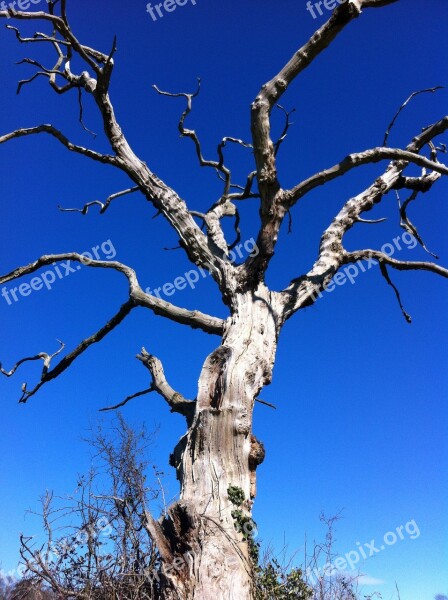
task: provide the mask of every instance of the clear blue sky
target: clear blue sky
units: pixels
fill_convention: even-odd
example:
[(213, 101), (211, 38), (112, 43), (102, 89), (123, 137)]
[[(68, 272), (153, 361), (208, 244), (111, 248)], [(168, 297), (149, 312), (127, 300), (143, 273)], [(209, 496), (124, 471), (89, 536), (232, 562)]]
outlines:
[[(261, 397), (278, 406), (277, 412), (257, 404), (254, 432), (266, 444), (267, 459), (260, 469), (255, 515), (262, 540), (280, 550), (285, 538), (291, 551), (302, 549), (304, 537), (321, 539), (324, 534), (317, 517), (322, 509), (329, 515), (345, 508), (337, 533), (337, 549), (342, 555), (414, 519), (421, 534), (412, 541), (409, 535), (360, 565), (369, 578), (385, 582), (364, 590), (378, 589), (387, 600), (398, 582), (403, 600), (431, 600), (436, 593), (448, 593), (446, 570), (447, 358), (447, 282), (425, 273), (392, 273), (414, 324), (404, 322), (392, 292), (376, 268), (326, 296), (287, 324), (281, 336), (273, 382)], [(215, 201), (218, 191), (214, 173), (199, 169), (190, 142), (179, 138), (176, 126), (182, 102), (159, 97), (150, 89), (153, 83), (171, 91), (194, 90), (196, 76), (202, 76), (203, 88), (189, 123), (198, 130), (207, 156), (225, 134), (249, 139), (249, 104), (261, 87), (325, 19), (312, 19), (304, 0), (235, 1), (197, 0), (153, 22), (142, 0), (130, 2), (68, 2), (73, 29), (85, 43), (109, 51), (115, 32), (119, 40), (111, 94), (119, 120), (131, 144), (147, 164), (199, 211)], [(39, 495), (47, 488), (62, 494), (74, 489), (77, 473), (89, 468), (89, 452), (80, 438), (99, 417), (97, 410), (147, 386), (148, 374), (134, 357), (143, 344), (163, 360), (169, 381), (185, 395), (194, 398), (201, 363), (219, 340), (163, 320), (142, 309), (23, 406), (16, 403), (22, 381), (32, 382), (39, 372), (33, 364), (9, 380), (0, 379), (1, 429), (0, 559), (5, 570), (17, 564), (18, 532), (33, 533), (37, 525), (23, 514), (26, 508), (36, 508)], [(447, 84), (447, 0), (403, 0), (394, 6), (364, 12), (295, 83), (281, 102), (288, 108), (295, 107), (294, 124), (279, 156), (280, 182), (285, 187), (340, 160), (345, 154), (381, 144), (385, 128), (398, 106), (413, 90)], [(134, 265), (144, 286), (157, 287), (190, 269), (182, 251), (166, 252), (162, 247), (178, 245), (175, 235), (140, 196), (121, 199), (102, 217), (94, 208), (88, 216), (59, 213), (56, 205), (77, 206), (127, 187), (125, 178), (109, 169), (68, 153), (53, 140), (37, 136), (0, 146), (2, 232), (0, 240), (0, 273), (50, 252), (86, 251), (111, 239), (117, 260)], [(6, 368), (24, 355), (56, 350), (58, 338), (71, 347), (101, 326), (126, 298), (126, 284), (118, 274), (83, 269), (55, 283), (52, 290), (38, 290), (10, 305), (0, 296), (0, 358)], [(27, 67), (13, 64), (34, 49), (17, 44), (12, 32), (0, 32), (1, 74), (0, 133), (50, 121), (74, 140), (104, 150), (102, 136), (94, 140), (78, 126), (76, 96), (57, 97), (42, 79), (15, 96), (17, 80), (32, 73)], [(307, 269), (315, 258), (319, 236), (346, 199), (364, 188), (382, 171), (382, 164), (358, 171), (313, 193), (293, 211), (293, 234), (283, 235), (269, 273), (269, 283), (278, 290)], [(162, 425), (154, 458), (168, 473), (169, 496), (178, 490), (166, 459), (183, 431), (182, 419), (170, 413), (162, 400), (153, 395), (134, 400), (122, 412), (133, 424)], [(410, 209), (427, 243), (448, 265), (448, 245), (446, 233), (448, 180), (444, 180)], [(418, 97), (401, 117), (389, 141), (392, 146), (404, 145), (422, 128), (446, 114), (448, 90)], [(350, 248), (379, 247), (401, 234), (395, 199), (391, 195), (373, 212), (389, 221), (377, 226), (359, 225), (347, 238)], [(193, 290), (177, 291), (172, 302), (226, 316), (211, 279), (202, 279)], [(251, 154), (238, 148), (228, 155), (241, 179), (252, 169)], [(244, 240), (256, 234), (257, 207), (247, 202), (242, 210)], [(85, 123), (100, 134), (99, 120), (88, 100), (85, 105)], [(399, 258), (427, 258), (421, 249), (397, 252)], [(283, 127), (279, 110), (274, 129)]]

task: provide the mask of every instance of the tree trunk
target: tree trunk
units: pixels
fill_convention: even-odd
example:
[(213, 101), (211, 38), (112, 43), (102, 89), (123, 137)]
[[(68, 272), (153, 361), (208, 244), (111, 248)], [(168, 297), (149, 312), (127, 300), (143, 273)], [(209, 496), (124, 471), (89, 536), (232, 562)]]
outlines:
[(253, 598), (252, 576), (256, 547), (253, 541), (251, 512), (255, 493), (255, 469), (264, 459), (264, 448), (252, 434), (252, 416), (255, 399), (263, 386), (270, 382), (275, 355), (278, 331), (278, 320), (273, 308), (270, 294), (264, 284), (260, 284), (256, 292), (236, 293), (221, 345), (207, 357), (200, 376), (196, 411), (188, 432), (179, 442), (171, 458), (171, 464), (176, 467), (181, 486), (180, 500), (171, 507), (168, 515), (161, 524), (163, 569), (162, 574), (165, 584), (164, 599), (180, 598), (184, 600), (248, 600)]

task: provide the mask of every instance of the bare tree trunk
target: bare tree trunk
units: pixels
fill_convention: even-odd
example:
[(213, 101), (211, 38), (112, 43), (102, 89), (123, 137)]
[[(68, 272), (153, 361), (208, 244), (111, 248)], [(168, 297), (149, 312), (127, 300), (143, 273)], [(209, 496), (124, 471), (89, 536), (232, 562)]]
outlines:
[[(236, 294), (221, 346), (207, 357), (200, 376), (196, 412), (188, 432), (178, 444), (172, 457), (181, 485), (181, 499), (169, 509), (169, 515), (162, 523), (161, 532), (166, 540), (163, 558), (168, 587), (165, 598), (176, 598), (202, 600), (240, 600), (252, 598), (252, 573), (254, 544), (251, 533), (253, 526), (251, 512), (255, 491), (255, 469), (264, 459), (264, 448), (252, 434), (252, 414), (255, 399), (262, 386), (270, 383), (276, 347), (278, 326), (269, 292), (263, 284), (256, 291)], [(180, 569), (172, 568), (177, 558)]]

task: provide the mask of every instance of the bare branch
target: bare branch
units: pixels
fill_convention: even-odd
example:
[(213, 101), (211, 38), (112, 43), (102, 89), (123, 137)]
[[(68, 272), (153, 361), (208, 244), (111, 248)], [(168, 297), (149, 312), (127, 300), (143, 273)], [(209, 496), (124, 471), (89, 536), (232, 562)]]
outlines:
[(255, 398), (255, 402), (257, 402), (264, 405), (269, 407), (275, 410), (278, 408), (274, 405), (270, 403), (259, 398)]
[(78, 86), (78, 93), (79, 115), (79, 121), (82, 127), (87, 133), (91, 134), (93, 138), (97, 138), (97, 134), (87, 128), (84, 122), (83, 115), (83, 111), (82, 92), (82, 88)]
[(52, 359), (56, 356), (64, 349), (65, 345), (62, 341), (57, 340), (60, 345), (60, 347), (56, 352), (51, 355), (43, 352), (31, 357), (24, 358), (20, 360), (13, 366), (11, 370), (7, 371), (4, 370), (0, 361), (0, 372), (7, 377), (11, 377), (22, 364), (29, 361), (43, 360), (42, 376), (46, 375), (50, 366)]
[[(36, 60), (28, 58), (24, 58), (16, 64), (29, 64), (38, 67), (42, 71), (38, 71), (33, 77), (19, 81), (16, 94), (19, 94), (23, 86), (34, 81), (37, 77), (42, 76), (47, 77), (50, 84), (57, 93), (62, 94), (76, 86), (80, 82), (76, 81), (72, 81), (68, 76), (68, 73), (64, 71), (60, 71), (62, 64), (67, 57), (65, 57), (58, 43), (53, 41), (53, 45), (56, 50), (58, 57), (55, 65), (49, 70)], [(67, 85), (60, 87), (56, 84), (56, 76), (58, 75), (67, 81)], [(70, 53), (70, 47), (66, 52)]]
[(117, 167), (118, 164), (114, 156), (102, 154), (84, 147), (74, 144), (60, 131), (51, 124), (43, 124), (39, 126), (28, 128), (19, 129), (7, 134), (0, 136), (0, 144), (7, 142), (12, 139), (43, 133), (47, 133), (55, 138), (70, 151), (77, 153), (104, 164), (109, 164)]
[(414, 137), (411, 143), (407, 146), (406, 150), (410, 152), (418, 153), (425, 145), (430, 143), (434, 138), (443, 133), (448, 129), (448, 116), (446, 116), (441, 119), (435, 123), (423, 129), (422, 133)]
[(41, 20), (51, 22), (56, 30), (68, 43), (79, 56), (83, 60), (95, 71), (97, 75), (102, 75), (100, 64), (104, 64), (108, 61), (108, 56), (87, 46), (81, 44), (75, 36), (68, 25), (66, 16), (58, 16), (51, 12), (46, 14), (44, 11), (29, 12), (23, 11), (16, 11), (10, 8), (9, 9), (0, 11), (0, 18), (13, 18), (19, 20)]
[(218, 201), (206, 214), (195, 211), (191, 211), (191, 214), (200, 218), (204, 221), (209, 238), (214, 245), (212, 249), (214, 253), (220, 256), (228, 256), (229, 250), (220, 222), (223, 217), (236, 216), (236, 230), (238, 234), (238, 228), (239, 218), (236, 207), (233, 203), (228, 200), (222, 202)]
[(77, 253), (65, 253), (61, 254), (45, 255), (32, 263), (15, 269), (6, 275), (0, 277), (0, 285), (32, 273), (44, 266), (63, 261), (64, 267), (69, 274), (74, 270), (70, 265), (71, 261), (78, 262), (87, 267), (112, 269), (122, 273), (128, 280), (131, 300), (134, 305), (148, 308), (156, 314), (182, 324), (188, 325), (193, 328), (198, 328), (207, 333), (222, 335), (224, 330), (224, 320), (207, 315), (199, 311), (180, 308), (166, 301), (146, 293), (141, 288), (134, 270), (126, 265), (116, 261), (108, 261), (94, 260)]
[(410, 315), (406, 312), (402, 303), (400, 294), (398, 288), (395, 286), (390, 277), (386, 265), (382, 262), (380, 262), (380, 269), (382, 274), (386, 281), (393, 289), (400, 307), (402, 313), (406, 321), (410, 324), (412, 323), (412, 319)]
[(240, 218), (240, 215), (237, 208), (235, 206), (235, 215), (234, 228), (236, 236), (234, 242), (232, 242), (229, 246), (229, 250), (233, 250), (239, 243), (241, 240)]
[(434, 273), (443, 277), (448, 278), (448, 269), (432, 262), (420, 261), (403, 261), (392, 258), (383, 252), (370, 249), (368, 249), (349, 252), (345, 252), (343, 264), (355, 262), (359, 260), (367, 260), (372, 259), (377, 260), (380, 264), (383, 263), (399, 271), (418, 270), (428, 271)]
[(388, 137), (398, 117), (404, 108), (411, 102), (413, 98), (420, 94), (429, 92), (433, 93), (438, 90), (443, 88), (443, 86), (436, 86), (436, 87), (425, 89), (419, 90), (412, 93), (410, 95), (400, 107), (394, 116), (392, 120), (388, 126), (384, 136), (383, 142), (382, 146), (387, 146)]
[(307, 43), (299, 49), (277, 75), (262, 87), (252, 106), (252, 133), (259, 183), (264, 201), (271, 201), (273, 196), (279, 188), (275, 160), (275, 148), (270, 136), (270, 114), (273, 107), (280, 99), (294, 79), (313, 62), (316, 57), (323, 52), (344, 28), (361, 13), (362, 8), (378, 7), (395, 2), (397, 0), (385, 0), (381, 1), (369, 0), (349, 0), (336, 8), (329, 20), (317, 30)]
[(150, 354), (143, 347), (141, 352), (137, 357), (151, 373), (152, 381), (151, 387), (163, 397), (170, 407), (172, 412), (177, 412), (185, 416), (189, 425), (190, 425), (193, 418), (196, 405), (196, 401), (187, 400), (170, 386), (166, 380), (161, 361), (156, 357)]
[(284, 112), (285, 116), (285, 123), (284, 128), (281, 135), (278, 140), (274, 145), (274, 156), (276, 156), (279, 150), (281, 145), (286, 138), (289, 128), (293, 124), (290, 120), (290, 115), (297, 109), (293, 108), (289, 113), (284, 107), (277, 103), (277, 107)]
[[(378, 204), (389, 191), (397, 189), (400, 185), (403, 170), (408, 164), (409, 158), (408, 153), (415, 155), (434, 138), (448, 129), (448, 115), (422, 131), (406, 148), (406, 158), (391, 162), (384, 173), (368, 188), (356, 196), (348, 200), (324, 232), (321, 238), (318, 257), (313, 266), (307, 274), (292, 280), (290, 285), (280, 294), (284, 304), (284, 318), (287, 319), (299, 309), (314, 303), (321, 292), (326, 287), (345, 260), (346, 254), (342, 244), (344, 235), (356, 224), (363, 213), (368, 211)], [(439, 172), (433, 172), (430, 182), (432, 186), (441, 176)], [(437, 271), (440, 267), (433, 265), (439, 275), (445, 270)], [(396, 265), (389, 259), (386, 263), (392, 266)], [(433, 263), (420, 263), (426, 265)]]
[(400, 219), (400, 226), (417, 239), (418, 242), (426, 252), (432, 256), (436, 259), (440, 258), (427, 248), (416, 227), (410, 220), (407, 214), (407, 208), (410, 203), (414, 201), (418, 197), (419, 191), (416, 190), (401, 204), (399, 197), (398, 191), (396, 192), (398, 199), (399, 205)]
[(252, 192), (253, 183), (257, 174), (257, 171), (252, 171), (248, 176), (245, 187), (233, 185), (231, 186), (242, 190), (242, 193), (229, 194), (229, 200), (243, 200), (251, 198), (260, 198), (260, 194)]
[(203, 313), (197, 310), (190, 310), (176, 306), (160, 298), (145, 293), (139, 288), (135, 288), (132, 293), (132, 298), (137, 305), (148, 308), (155, 314), (165, 317), (180, 324), (188, 325), (192, 328), (200, 329), (206, 333), (218, 335), (222, 335), (224, 331), (225, 322), (221, 319)]
[(356, 222), (368, 224), (378, 224), (387, 221), (387, 218), (383, 218), (372, 220), (364, 219), (360, 217), (359, 216), (356, 220)]
[(399, 177), (396, 187), (397, 190), (402, 189), (407, 189), (424, 193), (428, 191), (432, 186), (434, 182), (432, 178), (435, 175), (440, 175), (437, 173), (432, 173), (428, 176), (412, 177), (407, 177), (403, 176)]
[(99, 212), (102, 214), (107, 210), (112, 201), (116, 199), (125, 195), (140, 191), (140, 186), (135, 186), (115, 193), (109, 196), (104, 203), (98, 200), (87, 202), (82, 209), (74, 208), (65, 208), (58, 206), (59, 210), (63, 212), (78, 212), (84, 215), (86, 215), (90, 206), (97, 205), (101, 207)]
[[(74, 361), (78, 357), (86, 351), (91, 345), (100, 341), (111, 331), (122, 322), (135, 306), (133, 302), (128, 300), (112, 318), (99, 330), (96, 333), (85, 339), (71, 352), (60, 361), (53, 369), (49, 370), (44, 368), (39, 383), (29, 390), (25, 382), (22, 386), (22, 395), (18, 402), (22, 403), (26, 403), (28, 399), (37, 393), (41, 387), (64, 372)], [(51, 362), (51, 358), (61, 351), (61, 348), (59, 352), (49, 357), (49, 359), (44, 359), (44, 365)], [(47, 356), (43, 352), (41, 356)]]
[(284, 198), (278, 178), (274, 143), (271, 138), (271, 129), (270, 116), (273, 109), (294, 79), (314, 61), (349, 23), (360, 15), (362, 8), (377, 7), (392, 3), (398, 0), (348, 0), (335, 9), (329, 20), (317, 30), (305, 45), (300, 48), (275, 76), (268, 82), (264, 84), (252, 104), (251, 127), (259, 190), (261, 197), (261, 227), (257, 240), (258, 256), (249, 258), (244, 268), (256, 277), (261, 277), (274, 253), (279, 231), (288, 208), (285, 204), (288, 198)]
[(347, 156), (341, 161), (333, 166), (320, 172), (305, 180), (287, 192), (285, 192), (285, 201), (287, 206), (291, 206), (307, 193), (319, 186), (344, 175), (349, 171), (360, 166), (377, 162), (388, 159), (399, 160), (403, 160), (448, 176), (448, 167), (438, 162), (432, 161), (416, 153), (405, 150), (382, 147), (378, 147), (358, 153), (354, 153)]
[(220, 161), (220, 164), (224, 164), (224, 159), (223, 150), (227, 143), (228, 142), (238, 145), (242, 146), (244, 148), (249, 148), (249, 149), (253, 148), (252, 144), (245, 142), (240, 139), (228, 136), (226, 136), (221, 141), (218, 146), (218, 153)]
[(6, 25), (6, 28), (15, 32), (16, 37), (20, 43), (37, 43), (41, 42), (46, 43), (56, 43), (67, 47), (70, 43), (65, 40), (54, 37), (53, 37), (41, 32), (36, 32), (33, 37), (23, 38), (18, 28), (10, 25)]
[(223, 148), (227, 140), (244, 145), (244, 141), (233, 138), (223, 138), (218, 147), (218, 151), (219, 161), (208, 160), (204, 159), (202, 152), (201, 143), (195, 130), (187, 129), (184, 125), (186, 117), (191, 113), (193, 98), (199, 96), (201, 81), (198, 77), (198, 85), (195, 93), (172, 93), (160, 90), (157, 85), (151, 86), (159, 95), (176, 98), (181, 97), (186, 99), (187, 105), (180, 118), (178, 125), (179, 131), (182, 137), (187, 137), (191, 139), (195, 146), (197, 156), (201, 167), (211, 167), (222, 173), (225, 183), (223, 195), (226, 199), (230, 191), (231, 183), (231, 172), (224, 164)]
[(198, 76), (197, 81), (197, 90), (193, 93), (187, 93), (183, 92), (177, 93), (172, 93), (165, 91), (159, 89), (157, 85), (153, 84), (153, 88), (159, 95), (176, 98), (181, 97), (185, 98), (187, 101), (187, 105), (181, 116), (178, 124), (178, 128), (181, 135), (186, 135), (187, 130), (184, 127), (184, 123), (186, 118), (192, 109), (192, 99), (198, 96), (200, 92), (201, 84), (201, 80)]
[(159, 89), (157, 85), (152, 86), (155, 91), (160, 95), (168, 97), (177, 98), (181, 97), (186, 99), (186, 108), (182, 113), (178, 125), (178, 129), (182, 137), (189, 137), (194, 143), (200, 166), (216, 168), (222, 171), (222, 169), (219, 162), (206, 160), (203, 156), (200, 142), (195, 130), (186, 129), (184, 125), (186, 117), (192, 112), (192, 100), (199, 95), (201, 84), (200, 78), (197, 78), (198, 85), (196, 91), (193, 93), (186, 93), (182, 92), (178, 93), (172, 93)]
[[(224, 190), (222, 196), (218, 202), (205, 214), (194, 211), (189, 212), (194, 216), (198, 216), (203, 219), (208, 235), (214, 246), (212, 247), (214, 254), (222, 257), (228, 255), (229, 249), (220, 222), (224, 216), (237, 216), (236, 207), (229, 201), (230, 189), (232, 188), (231, 177), (231, 171), (225, 164), (223, 150), (228, 142), (240, 145), (247, 148), (253, 147), (240, 139), (229, 137), (224, 137), (217, 147), (219, 161), (213, 161), (204, 159), (199, 139), (195, 131), (190, 129), (186, 129), (184, 124), (186, 118), (190, 113), (192, 109), (192, 102), (193, 98), (197, 97), (200, 91), (200, 80), (198, 77), (198, 85), (197, 90), (193, 93), (172, 93), (160, 90), (155, 84), (153, 87), (157, 93), (163, 96), (178, 98), (179, 97), (185, 98), (187, 105), (180, 118), (178, 128), (181, 136), (190, 138), (194, 143), (200, 166), (214, 168), (222, 178), (224, 182)], [(237, 235), (237, 244), (239, 240), (238, 236), (239, 228), (239, 217), (237, 217), (235, 228)], [(237, 195), (241, 198), (241, 194)]]
[(402, 261), (394, 259), (382, 252), (369, 249), (365, 250), (350, 252), (346, 252), (344, 258), (344, 264), (352, 263), (361, 260), (377, 260), (380, 266), (381, 272), (389, 285), (393, 288), (403, 315), (408, 323), (413, 322), (410, 316), (404, 309), (398, 289), (391, 280), (387, 269), (387, 265), (397, 270), (403, 271), (408, 270), (420, 270), (429, 271), (448, 279), (448, 269), (431, 262), (417, 261)]
[(0, 284), (3, 284), (34, 272), (45, 266), (64, 261), (64, 266), (67, 275), (75, 271), (70, 265), (71, 261), (80, 263), (87, 267), (111, 269), (118, 271), (125, 275), (128, 279), (131, 291), (139, 288), (138, 282), (136, 276), (135, 271), (129, 267), (117, 261), (104, 261), (91, 259), (78, 253), (69, 253), (45, 255), (33, 262), (21, 267), (15, 269), (9, 273), (0, 277)]
[[(20, 62), (34, 65), (42, 69), (31, 78), (20, 81), (17, 92), (21, 90), (22, 86), (33, 81), (39, 76), (46, 75), (51, 86), (58, 94), (63, 94), (72, 89), (77, 89), (80, 108), (80, 123), (85, 130), (92, 134), (84, 125), (82, 116), (83, 110), (80, 90), (84, 89), (89, 93), (93, 93), (97, 87), (97, 80), (91, 77), (87, 71), (83, 71), (80, 75), (74, 75), (71, 71), (70, 66), (73, 52), (77, 53), (87, 65), (94, 68), (103, 89), (107, 89), (113, 66), (112, 56), (115, 46), (115, 39), (111, 54), (108, 58), (104, 54), (86, 46), (81, 45), (71, 32), (65, 13), (65, 0), (61, 4), (61, 17), (63, 25), (56, 21), (54, 23), (53, 35), (49, 36), (38, 32), (31, 38), (23, 38), (17, 28), (9, 26), (16, 33), (16, 37), (21, 43), (44, 42), (50, 42), (56, 51), (58, 58), (53, 69), (47, 69), (35, 60), (27, 58)], [(49, 18), (57, 17), (54, 12), (54, 8), (57, 3), (49, 2)], [(63, 78), (67, 83), (60, 87), (56, 82), (57, 75)], [(62, 40), (56, 36), (59, 32), (62, 36)], [(65, 55), (62, 50), (63, 46), (67, 50)], [(90, 57), (94, 58), (91, 62)], [(104, 63), (103, 67), (99, 66)]]
[[(101, 114), (105, 133), (116, 156), (106, 156), (73, 144), (52, 126), (46, 125), (30, 129), (19, 130), (1, 138), (0, 143), (15, 137), (44, 132), (49, 133), (61, 141), (67, 148), (99, 161), (111, 164), (125, 172), (157, 210), (161, 212), (180, 237), (180, 243), (193, 263), (208, 269), (222, 290), (226, 283), (225, 278), (232, 272), (209, 250), (207, 238), (199, 228), (190, 214), (185, 202), (167, 185), (151, 172), (147, 165), (135, 155), (116, 119), (114, 109), (108, 91), (114, 63), (113, 56), (116, 51), (116, 38), (108, 55), (80, 43), (69, 27), (65, 13), (65, 4), (60, 2), (61, 16), (54, 14), (55, 3), (49, 4), (49, 13), (16, 11), (11, 9), (0, 11), (0, 17), (11, 17), (21, 20), (42, 20), (53, 24), (53, 35), (44, 40), (54, 45), (58, 56), (56, 72), (46, 73), (52, 86), (59, 94), (75, 87), (82, 88), (92, 96)], [(78, 75), (71, 73), (70, 59), (75, 52), (95, 73), (96, 79), (91, 76), (87, 70)], [(54, 79), (58, 74), (68, 82), (66, 86), (58, 87)], [(61, 51), (58, 34), (65, 41), (66, 55)], [(45, 39), (39, 34), (35, 34), (36, 39)], [(16, 32), (16, 36), (21, 37), (20, 32)]]
[(287, 210), (288, 218), (288, 234), (291, 234), (292, 232), (292, 223), (293, 223), (291, 211), (290, 209)]
[(131, 395), (126, 397), (123, 401), (113, 406), (107, 407), (106, 407), (99, 409), (99, 412), (103, 412), (108, 411), (115, 410), (124, 406), (130, 401), (135, 398), (141, 396), (146, 395), (156, 390), (155, 389), (152, 385), (151, 387), (146, 389), (142, 391), (137, 392)]

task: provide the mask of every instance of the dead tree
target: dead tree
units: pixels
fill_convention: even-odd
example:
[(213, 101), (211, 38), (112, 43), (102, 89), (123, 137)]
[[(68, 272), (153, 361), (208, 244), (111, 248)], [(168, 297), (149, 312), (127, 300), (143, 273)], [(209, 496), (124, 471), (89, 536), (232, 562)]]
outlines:
[[(251, 144), (227, 136), (217, 145), (217, 159), (204, 158), (198, 134), (185, 125), (197, 92), (173, 94), (155, 88), (161, 95), (181, 97), (186, 105), (178, 125), (181, 135), (192, 139), (200, 165), (217, 171), (223, 183), (222, 193), (205, 214), (193, 211), (168, 183), (161, 180), (133, 150), (119, 124), (109, 92), (116, 50), (115, 40), (107, 53), (82, 44), (70, 27), (66, 12), (66, 0), (48, 1), (48, 12), (0, 11), (0, 16), (17, 22), (34, 21), (48, 25), (48, 30), (25, 38), (17, 27), (9, 25), (21, 43), (51, 45), (55, 51), (55, 63), (50, 68), (30, 58), (24, 60), (37, 68), (31, 79), (19, 82), (19, 89), (34, 79), (46, 79), (57, 94), (72, 91), (89, 96), (98, 109), (111, 150), (108, 155), (73, 143), (61, 131), (48, 123), (25, 128), (0, 136), (0, 144), (29, 135), (49, 134), (67, 150), (124, 172), (130, 179), (129, 187), (109, 197), (99, 212), (108, 210), (115, 197), (138, 192), (166, 219), (179, 237), (179, 244), (193, 264), (210, 272), (230, 313), (226, 320), (177, 306), (146, 293), (139, 284), (137, 273), (129, 266), (116, 261), (89, 260), (75, 252), (46, 255), (1, 277), (0, 284), (12, 281), (58, 261), (83, 262), (90, 268), (115, 270), (126, 278), (130, 287), (127, 299), (103, 327), (65, 355), (63, 345), (54, 353), (43, 352), (20, 360), (9, 370), (1, 369), (9, 377), (26, 361), (43, 360), (41, 379), (32, 387), (23, 384), (21, 402), (26, 402), (47, 383), (60, 375), (93, 344), (99, 342), (139, 306), (163, 317), (218, 337), (217, 347), (206, 359), (199, 377), (197, 397), (189, 400), (169, 385), (160, 361), (144, 348), (137, 357), (150, 374), (150, 387), (126, 399), (156, 390), (174, 412), (182, 414), (186, 422), (186, 432), (171, 457), (180, 483), (180, 498), (158, 522), (148, 515), (147, 526), (161, 556), (165, 599), (236, 600), (252, 598), (252, 572), (251, 511), (255, 486), (255, 469), (265, 455), (252, 436), (253, 405), (263, 387), (270, 383), (279, 333), (286, 321), (303, 308), (311, 306), (343, 266), (359, 261), (378, 262), (384, 279), (394, 290), (401, 305), (399, 293), (390, 276), (393, 270), (425, 270), (447, 278), (448, 270), (435, 262), (398, 260), (369, 247), (350, 252), (344, 248), (344, 237), (357, 223), (368, 222), (364, 216), (388, 194), (403, 190), (411, 195), (401, 206), (402, 225), (420, 239), (406, 212), (410, 201), (430, 189), (448, 170), (439, 160), (435, 139), (448, 129), (448, 115), (423, 129), (403, 148), (387, 147), (387, 136), (382, 146), (348, 155), (338, 163), (305, 179), (290, 189), (282, 189), (275, 159), (283, 138), (276, 142), (271, 137), (271, 112), (294, 81), (364, 9), (383, 7), (397, 0), (348, 0), (337, 7), (325, 24), (286, 63), (274, 77), (262, 86), (251, 106)], [(322, 234), (317, 258), (306, 273), (295, 276), (284, 290), (270, 290), (264, 280), (285, 217), (309, 192), (361, 166), (387, 160), (384, 171), (365, 189), (345, 203)], [(233, 243), (226, 239), (222, 226), (223, 217), (234, 217), (238, 234), (238, 202), (249, 199), (259, 203), (258, 251), (241, 264), (233, 264), (228, 255)], [(255, 158), (254, 169), (243, 186), (234, 182), (223, 151), (229, 143), (249, 146)], [(405, 174), (409, 165), (422, 169), (419, 177)], [(72, 72), (73, 59), (86, 65), (83, 72)], [(91, 203), (80, 210), (86, 214)]]

